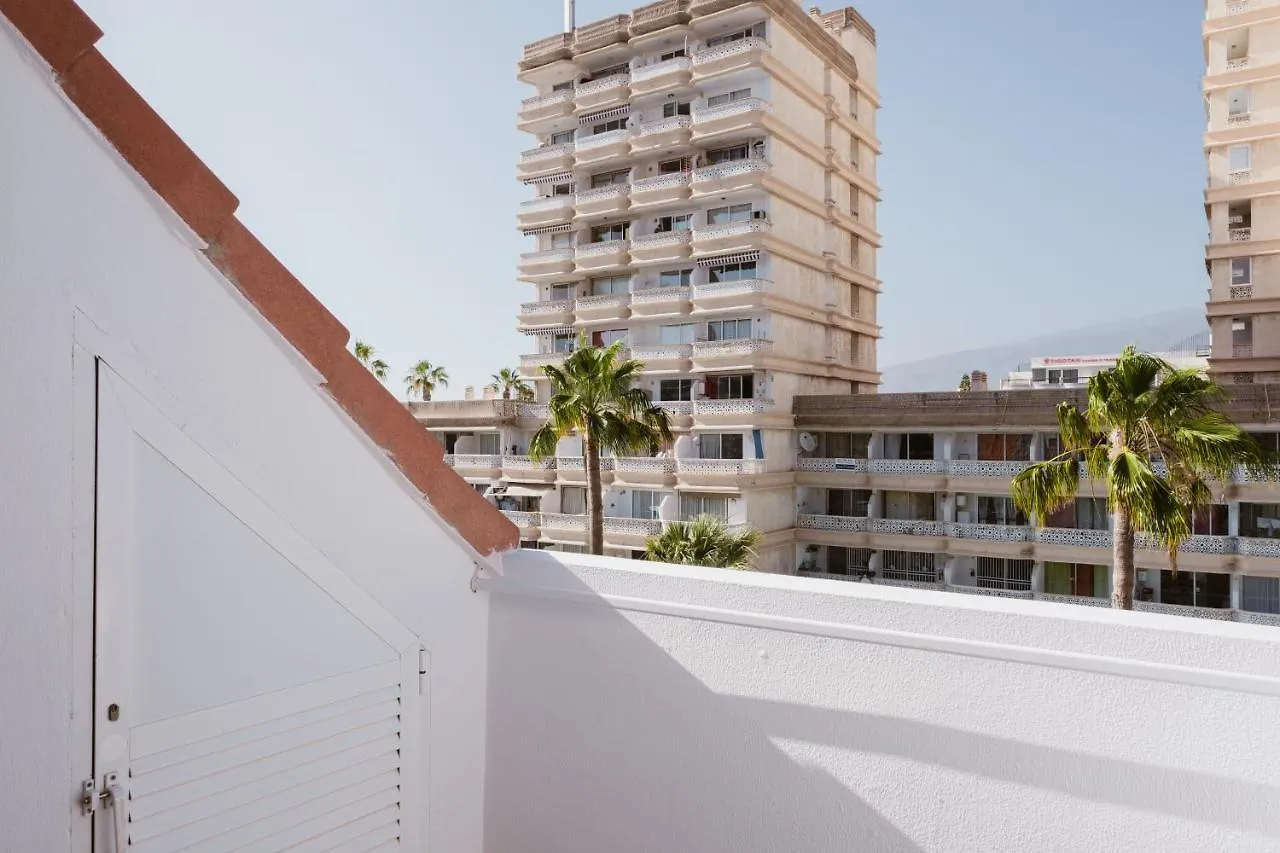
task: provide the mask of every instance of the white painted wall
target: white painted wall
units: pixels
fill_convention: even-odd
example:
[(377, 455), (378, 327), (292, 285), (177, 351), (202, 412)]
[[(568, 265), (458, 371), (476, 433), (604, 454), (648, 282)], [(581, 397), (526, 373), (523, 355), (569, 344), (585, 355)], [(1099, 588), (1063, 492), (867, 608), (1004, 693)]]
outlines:
[(640, 564), (569, 555), (570, 566), (546, 554), (523, 552), (505, 558), (506, 577), (492, 588), (486, 844), (490, 851), (693, 850), (954, 853), (958, 851), (1273, 851), (1280, 847), (1280, 744), (1272, 735), (1280, 710), (1280, 634), (1272, 629), (1088, 608), (783, 577)]
[(0, 804), (0, 832), (5, 850), (68, 851), (79, 816), (72, 808), (74, 782), (87, 771), (88, 752), (72, 737), (90, 710), (76, 703), (76, 641), (92, 635), (72, 618), (73, 401), (71, 359), (77, 309), (102, 331), (108, 362), (144, 383), (148, 396), (307, 539), (420, 637), (431, 652), (430, 759), (432, 841), (436, 851), (481, 849), (487, 609), (484, 597), (470, 592), (471, 561), (449, 531), (432, 520), (409, 488), (314, 384), (315, 375), (204, 261), (187, 231), (64, 101), (38, 60), (0, 18), (0, 362), (0, 400), (0, 472), (4, 509), (0, 514), (0, 714), (0, 765), (9, 777)]

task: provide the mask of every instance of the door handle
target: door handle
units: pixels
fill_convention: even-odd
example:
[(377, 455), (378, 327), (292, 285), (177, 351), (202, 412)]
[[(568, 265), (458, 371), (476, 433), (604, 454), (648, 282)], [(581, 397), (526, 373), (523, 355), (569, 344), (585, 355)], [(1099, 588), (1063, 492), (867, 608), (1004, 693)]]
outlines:
[(115, 849), (112, 853), (126, 853), (127, 837), (125, 829), (127, 818), (125, 811), (125, 803), (126, 795), (116, 772), (106, 774), (104, 781), (103, 803), (111, 812), (115, 843)]

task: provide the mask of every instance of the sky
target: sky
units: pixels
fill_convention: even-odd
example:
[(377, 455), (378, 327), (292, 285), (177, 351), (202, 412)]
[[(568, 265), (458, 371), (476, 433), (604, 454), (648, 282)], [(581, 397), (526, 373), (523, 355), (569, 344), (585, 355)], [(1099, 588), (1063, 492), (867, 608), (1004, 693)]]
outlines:
[[(454, 398), (536, 347), (514, 329), (518, 304), (534, 299), (534, 286), (515, 281), (517, 256), (531, 245), (516, 229), (516, 209), (530, 192), (515, 179), (518, 154), (535, 142), (515, 129), (517, 104), (532, 91), (514, 77), (523, 44), (560, 31), (561, 0), (502, 0), (485, 4), (409, 0), (78, 0), (105, 32), (101, 50), (241, 200), (240, 217), (349, 329), (392, 365), (391, 390), (420, 358), (445, 367), (452, 381), (436, 398)], [(880, 365), (896, 364), (1205, 301), (1200, 25), (1203, 0), (863, 0), (857, 7), (877, 30), (880, 158)], [(639, 0), (577, 0), (579, 24), (631, 10)]]

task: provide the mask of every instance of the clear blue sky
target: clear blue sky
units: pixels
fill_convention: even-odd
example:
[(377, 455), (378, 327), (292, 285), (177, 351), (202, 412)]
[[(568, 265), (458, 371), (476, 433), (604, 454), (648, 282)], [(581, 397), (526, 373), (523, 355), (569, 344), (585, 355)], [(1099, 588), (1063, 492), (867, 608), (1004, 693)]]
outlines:
[[(487, 4), (420, 0), (79, 0), (107, 34), (101, 46), (114, 63), (241, 199), (240, 216), (355, 334), (376, 345), (393, 367), (393, 391), (408, 364), (421, 357), (446, 366), (454, 380), (444, 397), (457, 396), (533, 347), (514, 327), (517, 305), (532, 298), (533, 286), (515, 282), (516, 255), (528, 247), (515, 228), (515, 211), (527, 191), (514, 179), (518, 153), (533, 143), (514, 128), (517, 103), (530, 92), (513, 78), (522, 44), (560, 30), (560, 0), (504, 0)], [(881, 158), (881, 365), (1085, 326), (1093, 316), (1118, 318), (1202, 302), (1205, 296), (1200, 26), (1203, 0), (865, 0), (857, 6), (878, 30)], [(630, 9), (637, 0), (578, 0), (579, 23)]]

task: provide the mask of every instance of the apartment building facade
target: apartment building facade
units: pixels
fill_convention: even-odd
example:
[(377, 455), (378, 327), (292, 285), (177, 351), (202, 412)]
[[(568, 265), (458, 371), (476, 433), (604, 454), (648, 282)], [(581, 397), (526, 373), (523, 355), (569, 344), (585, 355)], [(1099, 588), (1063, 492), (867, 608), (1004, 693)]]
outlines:
[[(1054, 457), (1060, 450), (1054, 407), (1065, 398), (1084, 404), (1084, 390), (1050, 390), (800, 398), (795, 407), (798, 446), (796, 572), (806, 575), (858, 579), (1102, 605), (1110, 601), (1111, 525), (1104, 485), (1082, 477), (1078, 500), (1050, 518), (1029, 518), (1012, 503), (1011, 478), (1030, 463)], [(1213, 618), (1271, 622), (1280, 609), (1280, 491), (1274, 481), (1258, 481), (1241, 469), (1230, 483), (1214, 484), (1215, 503), (1193, 518), (1194, 535), (1181, 548), (1176, 573), (1158, 542), (1140, 536), (1136, 556), (1138, 606)], [(1280, 447), (1280, 414), (1269, 403), (1280, 387), (1257, 385), (1234, 389), (1226, 411), (1272, 450)]]
[(536, 463), (527, 457), (529, 438), (544, 418), (549, 388), (541, 367), (562, 361), (583, 335), (593, 345), (624, 341), (627, 353), (646, 365), (639, 384), (669, 412), (677, 439), (659, 458), (607, 459), (606, 543), (613, 553), (632, 552), (661, 522), (708, 512), (764, 531), (762, 563), (779, 571), (790, 563), (793, 490), (791, 400), (801, 394), (866, 393), (876, 390), (878, 202), (874, 31), (856, 11), (809, 12), (794, 0), (664, 0), (526, 45), (517, 76), (536, 91), (519, 106), (518, 125), (539, 143), (521, 155), (517, 170), (531, 197), (518, 209), (517, 224), (533, 245), (519, 260), (518, 277), (529, 285), (529, 300), (519, 307), (518, 324), (532, 342), (520, 368), (537, 390), (532, 404), (495, 403), (470, 433), (422, 409), (424, 422), (443, 437), (462, 473), (509, 507), (538, 507), (540, 526), (524, 528), (526, 537), (564, 548), (583, 541), (581, 445), (575, 438), (563, 442), (555, 459)]
[(1207, 317), (1213, 335), (1210, 369), (1223, 383), (1280, 382), (1280, 3), (1275, 0), (1207, 0), (1203, 36), (1205, 60), (1204, 95), (1207, 126), (1204, 140), (1208, 177), (1204, 205), (1210, 231), (1205, 262), (1210, 281)]

